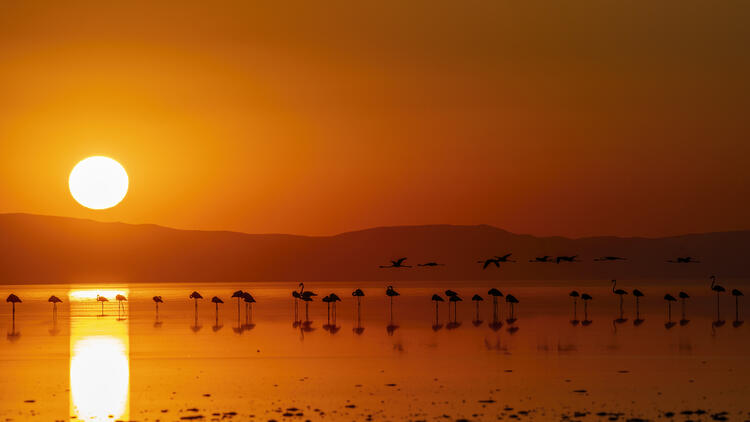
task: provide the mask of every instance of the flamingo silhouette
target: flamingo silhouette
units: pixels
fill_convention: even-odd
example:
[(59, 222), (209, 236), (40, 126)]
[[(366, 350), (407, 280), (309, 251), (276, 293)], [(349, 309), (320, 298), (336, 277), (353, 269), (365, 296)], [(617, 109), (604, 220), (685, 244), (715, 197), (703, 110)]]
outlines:
[(552, 257), (548, 255), (544, 255), (546, 256), (536, 257), (533, 259), (529, 260), (529, 262), (536, 263), (548, 263), (553, 262), (549, 259), (552, 258)]
[(213, 296), (215, 297), (212, 297), (211, 302), (215, 304), (215, 320), (214, 331), (216, 331), (221, 328), (218, 323), (219, 304), (223, 304), (225, 302), (217, 296)]
[(499, 318), (498, 319), (499, 314), (498, 309), (498, 297), (503, 297), (503, 295), (499, 290), (495, 288), (491, 288), (487, 293), (488, 295), (493, 297), (493, 322), (497, 322)]
[(690, 297), (686, 292), (682, 291), (680, 291), (678, 295), (681, 301), (681, 315), (680, 326), (688, 325), (686, 324), (690, 322), (686, 318), (686, 299), (689, 299)]
[(487, 268), (490, 264), (494, 264), (499, 269), (501, 260), (497, 257), (493, 258), (490, 258), (482, 260), (477, 261), (477, 263), (479, 263), (483, 264), (482, 270), (483, 268), (483, 270)]
[(62, 303), (62, 300), (57, 297), (58, 296), (53, 295), (49, 297), (48, 302), (52, 303), (53, 305), (53, 318), (54, 320), (57, 316), (57, 305), (58, 303)]
[(452, 303), (454, 307), (454, 321), (455, 319), (455, 308), (457, 300), (452, 299), (455, 297), (458, 297), (458, 295), (455, 291), (449, 290), (445, 290), (444, 294), (448, 297), (449, 303), (449, 323), (451, 320), (450, 304)]
[[(256, 303), (256, 301), (252, 295), (248, 292), (243, 292), (242, 298), (245, 305), (245, 325), (246, 327), (252, 324), (253, 308), (253, 303)], [(251, 327), (247, 329), (251, 329)]]
[(329, 325), (330, 325), (331, 317), (331, 304), (333, 301), (329, 294), (328, 296), (324, 296), (321, 300), (323, 302), (327, 304), (327, 320)]
[(122, 310), (123, 314), (125, 310), (124, 304), (121, 302), (126, 301), (127, 301), (127, 299), (124, 295), (120, 294), (118, 294), (116, 295), (116, 299), (118, 302), (118, 315)]
[(108, 302), (108, 299), (105, 297), (98, 295), (97, 294), (96, 300), (100, 302), (101, 304), (101, 316), (104, 316), (104, 302)]
[(439, 319), (439, 308), (438, 306), (440, 302), (444, 302), (443, 298), (437, 294), (433, 294), (431, 299), (435, 304), (435, 326), (438, 325)]
[[(451, 295), (453, 296), (449, 296), (449, 304), (453, 303), (454, 308), (453, 317), (453, 323), (457, 325), (457, 311), (456, 307), (457, 303), (458, 302), (462, 301), (462, 298), (457, 295)], [(450, 320), (450, 312), (449, 313), (449, 320)], [(450, 325), (450, 321), (449, 321), (449, 325)], [(449, 310), (450, 311), (450, 307)]]
[(720, 314), (720, 293), (722, 293), (726, 291), (724, 287), (718, 284), (716, 284), (716, 277), (713, 275), (710, 276), (711, 281), (711, 285), (710, 287), (712, 291), (716, 292), (717, 304), (717, 321), (721, 321)]
[(391, 265), (382, 265), (378, 267), (383, 268), (410, 268), (412, 267), (408, 265), (404, 265), (404, 261), (408, 258), (404, 257), (403, 257), (396, 260), (391, 260)]
[(505, 296), (505, 301), (510, 304), (509, 319), (506, 321), (510, 324), (513, 324), (516, 320), (515, 315), (515, 311), (514, 306), (519, 303), (519, 300), (514, 296), (510, 294), (509, 294)]
[(500, 263), (515, 262), (517, 261), (509, 260), (509, 258), (512, 254), (513, 253), (509, 253), (502, 256), (495, 256), (495, 257)]
[(736, 326), (740, 324), (737, 324), (741, 321), (739, 317), (740, 316), (739, 311), (739, 298), (740, 296), (744, 296), (742, 292), (741, 291), (737, 289), (732, 289), (731, 293), (735, 298), (735, 302), (736, 312), (734, 324)]
[(7, 302), (12, 304), (12, 319), (14, 322), (15, 318), (15, 307), (16, 303), (22, 303), (22, 300), (16, 295), (11, 293), (7, 298), (6, 301)]
[(594, 261), (601, 262), (621, 261), (623, 261), (627, 260), (627, 258), (616, 256), (601, 256), (603, 257), (595, 258)]
[(700, 261), (698, 261), (694, 258), (690, 256), (685, 256), (687, 257), (677, 257), (676, 259), (672, 260), (668, 260), (665, 262), (672, 263), (684, 264), (695, 263), (700, 263)]
[(623, 316), (623, 296), (628, 294), (627, 291), (620, 289), (616, 289), (616, 283), (617, 281), (613, 279), (612, 282), (612, 292), (620, 297), (620, 304), (619, 306), (620, 310), (620, 314), (619, 319), (624, 319)]
[(393, 298), (400, 295), (397, 291), (395, 291), (391, 285), (389, 285), (386, 290), (386, 294), (389, 298), (390, 304), (389, 309), (390, 307), (390, 319), (392, 322), (393, 318)]
[(574, 317), (572, 321), (571, 319), (571, 323), (576, 326), (579, 322), (577, 319), (577, 298), (580, 296), (578, 291), (574, 290), (569, 293), (569, 297), (573, 298), (574, 308)]
[(640, 298), (645, 296), (640, 290), (636, 289), (635, 288), (632, 292), (634, 297), (635, 297), (636, 303), (636, 320), (640, 320), (639, 303)]
[(306, 295), (301, 297), (301, 299), (305, 304), (305, 323), (309, 323), (310, 322), (309, 317), (309, 303), (314, 300), (312, 299), (314, 295)]
[(231, 296), (232, 298), (236, 298), (237, 300), (237, 308), (238, 322), (240, 318), (240, 300), (243, 299), (244, 292), (241, 290), (236, 290)]
[[(294, 318), (295, 322), (299, 321), (298, 312), (298, 301), (302, 299), (301, 298), (300, 291), (292, 291), (292, 296), (294, 299), (294, 313), (295, 317)], [(305, 284), (301, 283), (300, 282), (298, 288), (303, 289)]]
[(557, 256), (555, 260), (556, 264), (558, 264), (562, 262), (577, 262), (576, 259), (578, 256), (579, 255), (575, 255), (571, 256)]
[(592, 321), (588, 319), (587, 310), (587, 305), (589, 301), (593, 299), (589, 294), (585, 293), (583, 293), (582, 295), (581, 293), (581, 298), (584, 302), (584, 319), (582, 323), (583, 326), (587, 326), (591, 324)]
[(155, 303), (156, 310), (157, 316), (158, 314), (159, 308), (159, 304), (162, 303), (163, 303), (162, 297), (160, 296), (153, 296), (152, 299)]
[(676, 298), (674, 297), (670, 294), (665, 294), (664, 299), (667, 303), (668, 307), (668, 320), (666, 325), (665, 325), (668, 329), (675, 325), (674, 324), (671, 319), (671, 306), (672, 302), (676, 302)]
[(435, 262), (427, 262), (425, 263), (416, 264), (420, 267), (433, 267), (446, 265)]
[(357, 322), (357, 327), (355, 327), (355, 331), (357, 329), (356, 328), (361, 326), (361, 298), (365, 296), (364, 292), (361, 289), (357, 288), (356, 290), (352, 292), (352, 296), (356, 298), (355, 305), (355, 310)]
[(479, 325), (479, 323), (481, 323), (479, 312), (479, 307), (480, 303), (484, 300), (480, 295), (476, 294), (474, 294), (471, 299), (471, 300), (475, 302), (475, 325)]

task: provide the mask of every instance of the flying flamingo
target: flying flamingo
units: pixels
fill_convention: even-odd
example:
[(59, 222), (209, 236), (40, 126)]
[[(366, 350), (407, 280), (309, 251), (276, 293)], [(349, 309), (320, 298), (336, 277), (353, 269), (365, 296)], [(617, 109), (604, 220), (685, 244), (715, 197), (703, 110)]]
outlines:
[(435, 325), (437, 325), (439, 320), (439, 307), (438, 309), (439, 302), (444, 302), (443, 298), (437, 294), (433, 294), (431, 299), (435, 304)]
[(681, 317), (680, 324), (682, 325), (686, 325), (688, 321), (686, 318), (686, 299), (689, 299), (690, 297), (686, 292), (682, 291), (680, 291), (678, 295), (678, 296), (681, 301)]
[(393, 318), (393, 297), (401, 295), (396, 291), (394, 290), (392, 286), (388, 285), (386, 290), (386, 294), (389, 298), (390, 302), (390, 319), (392, 322)]
[(490, 288), (492, 289), (488, 290), (488, 295), (489, 295), (493, 297), (493, 321), (497, 322), (498, 320), (498, 297), (503, 297), (503, 295), (499, 290), (495, 288)]
[(627, 291), (620, 289), (616, 289), (616, 280), (612, 279), (612, 292), (620, 297), (620, 315), (619, 319), (623, 319), (623, 296), (628, 294)]
[(557, 256), (555, 260), (556, 264), (558, 264), (562, 262), (577, 262), (576, 259), (578, 256), (579, 255), (575, 255), (571, 256)]
[(689, 256), (685, 256), (687, 257), (678, 257), (674, 260), (668, 260), (665, 262), (672, 263), (684, 264), (695, 263), (699, 263), (701, 262), (695, 259), (696, 258)]
[(664, 300), (668, 301), (667, 302), (667, 328), (673, 328), (670, 326), (674, 326), (674, 323), (672, 321), (672, 302), (677, 302), (677, 300), (673, 296), (668, 293), (664, 295)]
[(720, 293), (722, 293), (726, 291), (724, 287), (720, 285), (716, 284), (716, 278), (713, 274), (710, 277), (711, 281), (711, 290), (715, 292), (716, 292), (717, 302), (717, 321), (720, 321)]
[(61, 303), (63, 301), (54, 295), (53, 295), (49, 297), (48, 302), (52, 303), (53, 305), (53, 319), (57, 317), (57, 303)]
[(640, 298), (645, 296), (640, 290), (636, 289), (635, 288), (632, 292), (636, 300), (636, 320), (640, 320), (639, 306), (639, 302)]
[(98, 295), (97, 294), (96, 300), (100, 302), (101, 304), (101, 316), (104, 316), (103, 310), (104, 304), (104, 302), (108, 302), (108, 299), (105, 297)]
[(627, 260), (627, 258), (616, 256), (604, 256), (599, 258), (595, 258), (594, 261), (601, 262), (623, 261)]
[(529, 260), (529, 262), (536, 263), (548, 263), (553, 262), (549, 259), (553, 257), (546, 255), (545, 256), (537, 257), (536, 257), (533, 259)]
[(587, 305), (590, 300), (592, 300), (592, 296), (586, 293), (582, 293), (584, 294), (581, 294), (581, 298), (584, 302), (584, 319), (582, 323), (582, 325), (587, 326), (592, 322), (588, 319), (587, 310)]
[(404, 261), (408, 258), (404, 257), (396, 260), (391, 260), (391, 265), (385, 265), (378, 266), (381, 268), (410, 268), (412, 267), (408, 265), (404, 265)]
[(13, 322), (15, 319), (15, 307), (16, 303), (22, 303), (22, 301), (18, 296), (14, 294), (11, 294), (7, 297), (6, 302), (12, 303), (12, 316)]
[(519, 300), (514, 296), (509, 294), (505, 296), (505, 301), (510, 304), (509, 319), (506, 321), (510, 324), (511, 324), (516, 321), (514, 305), (519, 303)]
[(435, 262), (427, 262), (425, 263), (416, 264), (420, 267), (433, 267), (446, 265)]
[(480, 302), (484, 300), (480, 295), (476, 294), (474, 294), (471, 300), (475, 302), (475, 321), (480, 321), (479, 316), (479, 308)]
[(238, 320), (239, 322), (240, 316), (240, 300), (243, 299), (244, 292), (241, 290), (239, 290), (234, 292), (231, 296), (232, 298), (236, 298), (237, 300), (237, 304)]
[(482, 260), (477, 261), (477, 263), (479, 263), (483, 264), (482, 270), (483, 268), (483, 270), (487, 268), (490, 264), (494, 264), (499, 269), (501, 260), (497, 257), (493, 258), (490, 258)]
[(580, 296), (578, 291), (574, 290), (569, 293), (569, 297), (573, 297), (574, 309), (574, 316), (573, 320), (571, 320), (572, 325), (577, 325), (579, 321), (577, 319), (577, 298)]
[(732, 289), (731, 293), (735, 298), (736, 311), (735, 322), (736, 323), (740, 321), (739, 316), (739, 298), (740, 296), (744, 296), (742, 292), (741, 291), (737, 289)]

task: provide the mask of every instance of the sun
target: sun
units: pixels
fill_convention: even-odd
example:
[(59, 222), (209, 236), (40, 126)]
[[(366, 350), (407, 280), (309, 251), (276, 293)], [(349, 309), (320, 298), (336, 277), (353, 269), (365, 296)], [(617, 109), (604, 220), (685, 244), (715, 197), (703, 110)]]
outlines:
[(76, 201), (85, 207), (99, 210), (113, 207), (122, 201), (128, 191), (129, 179), (127, 173), (122, 165), (113, 159), (102, 156), (93, 156), (80, 161), (72, 170), (69, 177), (69, 187), (71, 194)]

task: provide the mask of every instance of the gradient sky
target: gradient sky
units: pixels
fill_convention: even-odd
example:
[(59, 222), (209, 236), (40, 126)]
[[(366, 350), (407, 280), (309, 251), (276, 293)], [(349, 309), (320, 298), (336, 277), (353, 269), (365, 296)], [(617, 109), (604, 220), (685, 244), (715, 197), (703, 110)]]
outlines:
[[(750, 228), (750, 3), (743, 1), (385, 1), (370, 2), (277, 2), (3, 1), (0, 5), (0, 212), (25, 212), (190, 228), (309, 234), (329, 234), (381, 225), (448, 223), (490, 224), (516, 232), (544, 235), (658, 235)], [(120, 205), (107, 211), (90, 211), (77, 204), (68, 193), (67, 177), (74, 164), (89, 155), (105, 155), (120, 161), (130, 174), (130, 193)]]

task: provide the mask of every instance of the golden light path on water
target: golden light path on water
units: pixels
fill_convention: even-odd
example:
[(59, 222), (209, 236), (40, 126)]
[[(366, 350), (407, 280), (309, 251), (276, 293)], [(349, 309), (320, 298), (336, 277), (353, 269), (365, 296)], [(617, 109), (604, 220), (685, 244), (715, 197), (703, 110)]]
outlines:
[[(69, 293), (71, 326), (70, 345), (70, 372), (71, 412), (80, 420), (91, 421), (129, 419), (129, 389), (130, 381), (128, 324), (124, 314), (118, 314), (114, 298), (117, 294), (128, 295), (128, 290), (71, 290)], [(95, 316), (101, 305), (96, 300), (97, 295), (106, 297), (110, 300), (103, 316)]]

